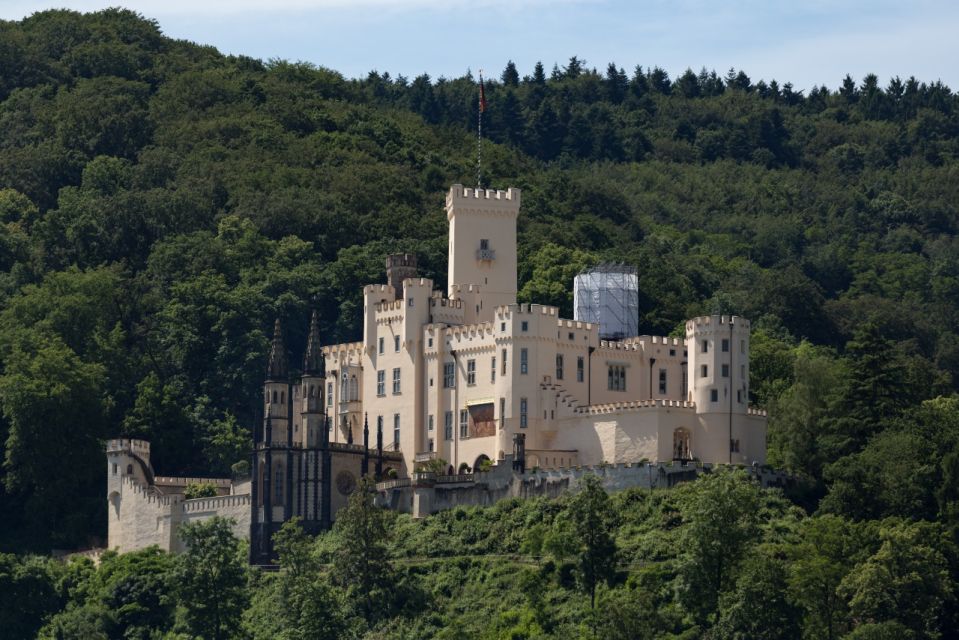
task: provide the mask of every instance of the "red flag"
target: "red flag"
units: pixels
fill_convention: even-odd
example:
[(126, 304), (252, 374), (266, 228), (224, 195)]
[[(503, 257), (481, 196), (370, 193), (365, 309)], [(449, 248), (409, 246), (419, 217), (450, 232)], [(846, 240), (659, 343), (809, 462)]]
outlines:
[(486, 112), (487, 104), (485, 94), (485, 90), (483, 80), (480, 74), (480, 92), (479, 107), (480, 113)]

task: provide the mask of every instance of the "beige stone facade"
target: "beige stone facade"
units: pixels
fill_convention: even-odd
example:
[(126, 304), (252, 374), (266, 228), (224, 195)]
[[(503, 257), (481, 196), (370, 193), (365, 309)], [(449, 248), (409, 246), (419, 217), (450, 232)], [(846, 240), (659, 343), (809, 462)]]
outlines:
[(451, 471), (475, 466), (485, 458), (496, 462), (512, 451), (514, 434), (525, 434), (528, 467), (552, 468), (603, 463), (692, 459), (713, 463), (765, 463), (766, 417), (748, 406), (749, 321), (733, 316), (709, 316), (688, 320), (685, 339), (641, 335), (618, 342), (600, 341), (596, 325), (560, 318), (556, 307), (516, 303), (516, 223), (521, 203), (520, 190), (479, 190), (453, 185), (445, 201), (449, 227), (449, 278), (445, 292), (435, 290), (433, 281), (416, 277), (408, 255), (390, 258), (403, 262), (405, 279), (364, 287), (364, 332), (362, 342), (324, 347), (328, 409), (335, 418), (333, 442), (359, 441), (365, 418), (374, 432), (381, 430), (388, 449), (403, 453), (402, 475), (411, 474), (416, 463), (437, 457), (448, 462)]

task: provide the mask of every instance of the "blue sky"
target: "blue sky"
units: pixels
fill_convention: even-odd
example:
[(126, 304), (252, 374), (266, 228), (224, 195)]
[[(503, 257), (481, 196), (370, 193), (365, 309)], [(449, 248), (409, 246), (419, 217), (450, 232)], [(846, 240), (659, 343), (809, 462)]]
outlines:
[[(335, 69), (348, 76), (362, 76), (372, 69), (413, 77), (422, 73), (450, 78), (478, 68), (497, 76), (510, 58), (516, 62), (521, 74), (529, 73), (538, 59), (549, 69), (575, 55), (602, 70), (611, 60), (630, 71), (636, 64), (661, 66), (675, 76), (687, 68), (713, 67), (721, 74), (730, 67), (745, 70), (753, 80), (774, 78), (802, 89), (821, 84), (835, 88), (847, 72), (858, 80), (871, 71), (879, 75), (883, 85), (893, 75), (915, 76), (924, 81), (940, 80), (959, 90), (959, 2), (924, 0), (831, 1), (689, 0), (132, 0), (123, 5), (158, 20), (166, 35), (216, 46), (220, 51), (268, 59), (303, 60)], [(39, 9), (55, 6), (87, 11), (119, 4), (120, 0), (0, 0), (0, 18), (17, 20)]]

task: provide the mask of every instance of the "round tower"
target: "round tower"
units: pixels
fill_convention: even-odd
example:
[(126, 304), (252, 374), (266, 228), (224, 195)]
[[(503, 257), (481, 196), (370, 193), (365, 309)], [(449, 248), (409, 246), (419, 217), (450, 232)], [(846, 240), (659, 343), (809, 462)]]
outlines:
[(694, 318), (686, 322), (686, 338), (688, 357), (688, 400), (695, 402), (698, 413), (728, 412), (737, 413), (746, 413), (748, 408), (749, 354), (750, 321), (737, 316), (712, 315)]

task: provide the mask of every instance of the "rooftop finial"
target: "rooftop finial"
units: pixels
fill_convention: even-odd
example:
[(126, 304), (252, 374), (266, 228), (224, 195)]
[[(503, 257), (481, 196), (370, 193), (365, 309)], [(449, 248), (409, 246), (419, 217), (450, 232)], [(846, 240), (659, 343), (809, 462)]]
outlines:
[(325, 360), (322, 354), (320, 340), (318, 313), (315, 309), (312, 313), (306, 349), (303, 364), (303, 371), (305, 375), (309, 375), (321, 377), (325, 377)]
[(274, 325), (274, 333), (269, 358), (267, 376), (268, 380), (285, 380), (288, 376), (288, 359), (283, 339), (281, 323), (278, 317)]

